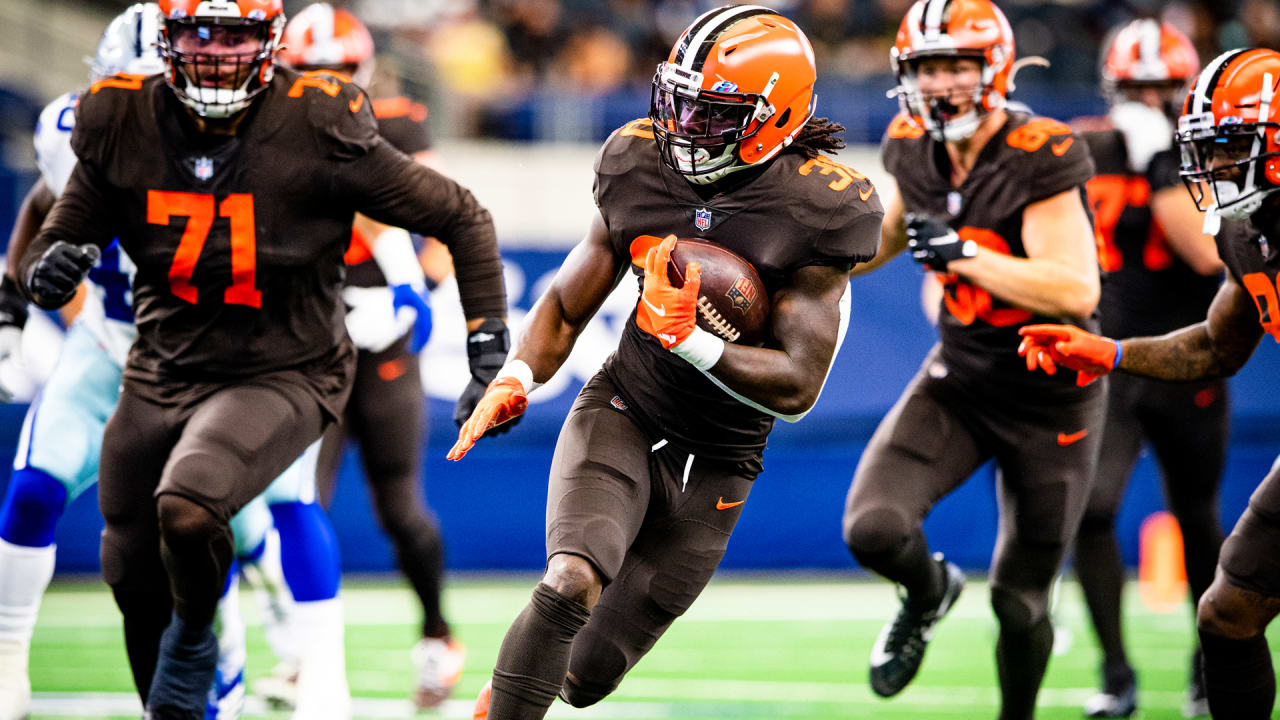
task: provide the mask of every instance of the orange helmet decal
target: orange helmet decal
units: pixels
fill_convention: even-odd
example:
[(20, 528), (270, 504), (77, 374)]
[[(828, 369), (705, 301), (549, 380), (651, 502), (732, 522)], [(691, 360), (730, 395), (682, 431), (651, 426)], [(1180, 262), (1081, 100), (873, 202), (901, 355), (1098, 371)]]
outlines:
[(175, 19), (205, 15), (213, 17), (241, 18), (251, 20), (264, 20), (269, 21), (284, 14), (282, 0), (159, 0), (160, 9), (166, 19)]
[(367, 86), (372, 74), (371, 64), (374, 56), (374, 45), (372, 37), (363, 23), (347, 10), (334, 7), (327, 3), (315, 3), (306, 7), (291, 18), (285, 28), (280, 60), (297, 69), (338, 68), (342, 66), (354, 66), (358, 84)]

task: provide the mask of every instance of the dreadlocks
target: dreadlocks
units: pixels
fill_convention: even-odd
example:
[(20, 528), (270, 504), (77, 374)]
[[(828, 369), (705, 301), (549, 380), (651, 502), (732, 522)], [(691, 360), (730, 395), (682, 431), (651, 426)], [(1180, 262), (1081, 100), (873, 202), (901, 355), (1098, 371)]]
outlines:
[(804, 125), (787, 148), (786, 152), (799, 152), (805, 157), (811, 159), (817, 156), (821, 151), (832, 152), (845, 148), (845, 141), (836, 135), (844, 132), (846, 128), (841, 124), (831, 121), (827, 118), (812, 117)]

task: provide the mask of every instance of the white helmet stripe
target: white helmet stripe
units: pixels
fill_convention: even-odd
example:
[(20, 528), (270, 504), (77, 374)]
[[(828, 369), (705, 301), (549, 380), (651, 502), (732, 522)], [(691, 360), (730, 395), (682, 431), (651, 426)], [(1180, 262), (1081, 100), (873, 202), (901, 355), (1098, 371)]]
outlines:
[(1196, 114), (1210, 112), (1213, 88), (1222, 70), (1227, 63), (1245, 51), (1243, 48), (1223, 53), (1213, 60), (1201, 73), (1193, 90), (1194, 106), (1191, 114)]
[(724, 30), (741, 15), (750, 12), (754, 14), (759, 11), (775, 12), (765, 7), (753, 5), (743, 5), (725, 9), (705, 23), (688, 42), (685, 47), (684, 54), (680, 61), (680, 65), (684, 70), (693, 71), (693, 66), (699, 55), (698, 49), (710, 37)]
[(945, 32), (943, 25), (943, 15), (950, 0), (927, 0), (923, 15), (923, 23), (926, 36), (933, 37), (940, 33)]
[(1146, 20), (1141, 23), (1139, 33), (1138, 54), (1139, 62), (1142, 66), (1152, 68), (1163, 66), (1160, 54), (1161, 34), (1161, 27), (1158, 21), (1152, 20)]
[(319, 3), (313, 6), (314, 19), (311, 27), (312, 37), (312, 42), (316, 44), (324, 44), (333, 42), (335, 35), (335, 15), (333, 7), (327, 3)]

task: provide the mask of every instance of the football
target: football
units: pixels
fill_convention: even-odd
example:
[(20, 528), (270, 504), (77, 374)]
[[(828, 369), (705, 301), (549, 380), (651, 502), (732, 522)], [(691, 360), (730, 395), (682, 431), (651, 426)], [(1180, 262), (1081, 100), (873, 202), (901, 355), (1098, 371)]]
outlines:
[(673, 286), (683, 287), (685, 266), (690, 262), (698, 262), (701, 267), (701, 290), (698, 301), (698, 326), (728, 342), (753, 346), (761, 346), (768, 337), (769, 297), (754, 267), (744, 258), (723, 246), (698, 240), (678, 239), (674, 248), (668, 268), (668, 274)]

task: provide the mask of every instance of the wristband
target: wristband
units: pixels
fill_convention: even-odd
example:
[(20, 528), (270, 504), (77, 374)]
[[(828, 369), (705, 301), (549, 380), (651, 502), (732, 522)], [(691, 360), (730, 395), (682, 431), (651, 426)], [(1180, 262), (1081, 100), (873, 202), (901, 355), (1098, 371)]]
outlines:
[(691, 334), (684, 340), (669, 349), (674, 353), (701, 371), (708, 371), (718, 362), (725, 348), (725, 343), (722, 339), (707, 331), (695, 325)]
[(508, 362), (501, 368), (495, 378), (511, 377), (517, 380), (521, 385), (526, 396), (542, 384), (534, 381), (532, 370), (528, 364), (522, 360), (515, 359)]
[(1117, 368), (1120, 364), (1123, 352), (1123, 348), (1121, 342), (1113, 339), (1116, 349), (1116, 352), (1112, 368), (1113, 369)]

